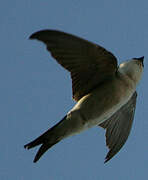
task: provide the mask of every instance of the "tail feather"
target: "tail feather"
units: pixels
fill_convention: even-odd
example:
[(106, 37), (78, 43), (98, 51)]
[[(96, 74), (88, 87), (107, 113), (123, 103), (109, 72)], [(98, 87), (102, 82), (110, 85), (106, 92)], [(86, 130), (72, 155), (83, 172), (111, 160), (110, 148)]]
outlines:
[(38, 151), (35, 157), (33, 163), (34, 161), (34, 163), (38, 161), (45, 152), (54, 145), (60, 141), (58, 141), (52, 144), (46, 143), (45, 143), (42, 145), (41, 146)]
[(38, 151), (35, 157), (33, 162), (37, 162), (40, 158), (47, 150), (60, 141), (59, 138), (60, 140), (60, 134), (57, 132), (56, 127), (58, 127), (58, 125), (62, 123), (66, 118), (66, 115), (61, 121), (51, 128), (44, 133), (33, 141), (25, 145), (24, 144), (24, 148), (29, 149), (33, 148), (39, 145), (41, 145), (41, 146)]
[(46, 133), (48, 133), (49, 129), (47, 132), (43, 134), (33, 141), (32, 141), (29, 143), (25, 145), (24, 144), (24, 148), (29, 149), (34, 148), (34, 147), (44, 143), (45, 140), (43, 139), (46, 137)]

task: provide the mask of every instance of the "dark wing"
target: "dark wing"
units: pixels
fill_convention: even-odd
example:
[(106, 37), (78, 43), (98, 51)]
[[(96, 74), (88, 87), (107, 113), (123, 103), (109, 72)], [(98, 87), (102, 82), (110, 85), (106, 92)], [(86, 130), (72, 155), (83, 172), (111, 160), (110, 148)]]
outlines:
[(73, 98), (77, 101), (82, 97), (87, 94), (100, 83), (106, 79), (112, 77), (115, 73), (117, 69), (117, 61), (115, 56), (111, 53), (106, 50), (102, 47), (80, 38), (73, 35), (58, 31), (54, 30), (42, 30), (31, 35), (29, 39), (37, 39), (45, 43), (52, 56), (56, 59), (58, 63), (62, 65), (65, 68), (71, 73), (72, 82)]
[(106, 129), (106, 145), (108, 146), (109, 150), (109, 151), (105, 159), (105, 162), (109, 161), (122, 147), (125, 143), (129, 135), (131, 129), (134, 116), (135, 109), (136, 107), (136, 103), (137, 93), (135, 92), (129, 101), (122, 107), (110, 118), (106, 121), (99, 125), (105, 129)]

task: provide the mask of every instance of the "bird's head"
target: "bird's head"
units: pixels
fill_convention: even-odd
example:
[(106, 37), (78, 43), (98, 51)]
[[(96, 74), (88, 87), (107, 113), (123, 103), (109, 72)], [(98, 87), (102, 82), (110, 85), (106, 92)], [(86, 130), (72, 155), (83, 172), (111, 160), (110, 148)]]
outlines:
[(144, 66), (143, 60), (144, 62), (144, 56), (139, 58), (134, 58), (125, 62), (121, 64), (120, 63), (119, 70), (120, 72), (126, 75), (130, 78), (137, 84), (141, 78)]

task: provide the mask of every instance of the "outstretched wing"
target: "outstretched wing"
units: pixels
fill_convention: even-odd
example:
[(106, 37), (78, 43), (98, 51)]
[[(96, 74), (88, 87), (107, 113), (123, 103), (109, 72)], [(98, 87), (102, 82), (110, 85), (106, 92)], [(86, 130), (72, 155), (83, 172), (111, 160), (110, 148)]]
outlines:
[(136, 103), (137, 93), (135, 92), (129, 101), (122, 107), (110, 118), (106, 121), (99, 125), (105, 129), (106, 129), (106, 145), (108, 146), (109, 150), (109, 151), (105, 159), (105, 162), (109, 161), (122, 147), (125, 143), (129, 135), (131, 129), (134, 116), (135, 109), (136, 107)]
[(111, 53), (106, 50), (102, 47), (98, 45), (92, 43), (86, 40), (80, 38), (73, 35), (58, 31), (54, 30), (42, 30), (31, 35), (29, 39), (37, 39), (45, 43), (52, 56), (56, 59), (58, 63), (62, 65), (65, 68), (71, 73), (72, 82), (73, 98), (77, 101), (82, 97), (88, 93), (94, 88), (106, 79), (110, 78), (115, 75), (115, 73), (117, 70), (117, 61), (115, 56)]

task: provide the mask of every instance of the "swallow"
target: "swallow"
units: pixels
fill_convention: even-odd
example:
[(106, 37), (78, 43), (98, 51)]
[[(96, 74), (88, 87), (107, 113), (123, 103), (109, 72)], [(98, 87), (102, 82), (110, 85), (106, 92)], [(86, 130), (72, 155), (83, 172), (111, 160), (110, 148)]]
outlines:
[(70, 72), (72, 83), (72, 89), (73, 99), (77, 102), (74, 106), (65, 116), (61, 121), (54, 126), (48, 129), (47, 131), (37, 138), (23, 147), (30, 149), (40, 145), (40, 147), (33, 161), (37, 162), (46, 151), (54, 145), (64, 139), (79, 133), (92, 127), (97, 126), (104, 128), (106, 131), (106, 144), (109, 149), (105, 159), (105, 162), (109, 161), (115, 154), (117, 154), (125, 143), (129, 135), (134, 117), (137, 95), (136, 88), (142, 76), (144, 65), (144, 57), (130, 59), (118, 65), (117, 58), (110, 52), (101, 46), (78, 37), (58, 30), (42, 30), (32, 34), (29, 39), (35, 39), (43, 42), (46, 46), (52, 57), (63, 67)]

